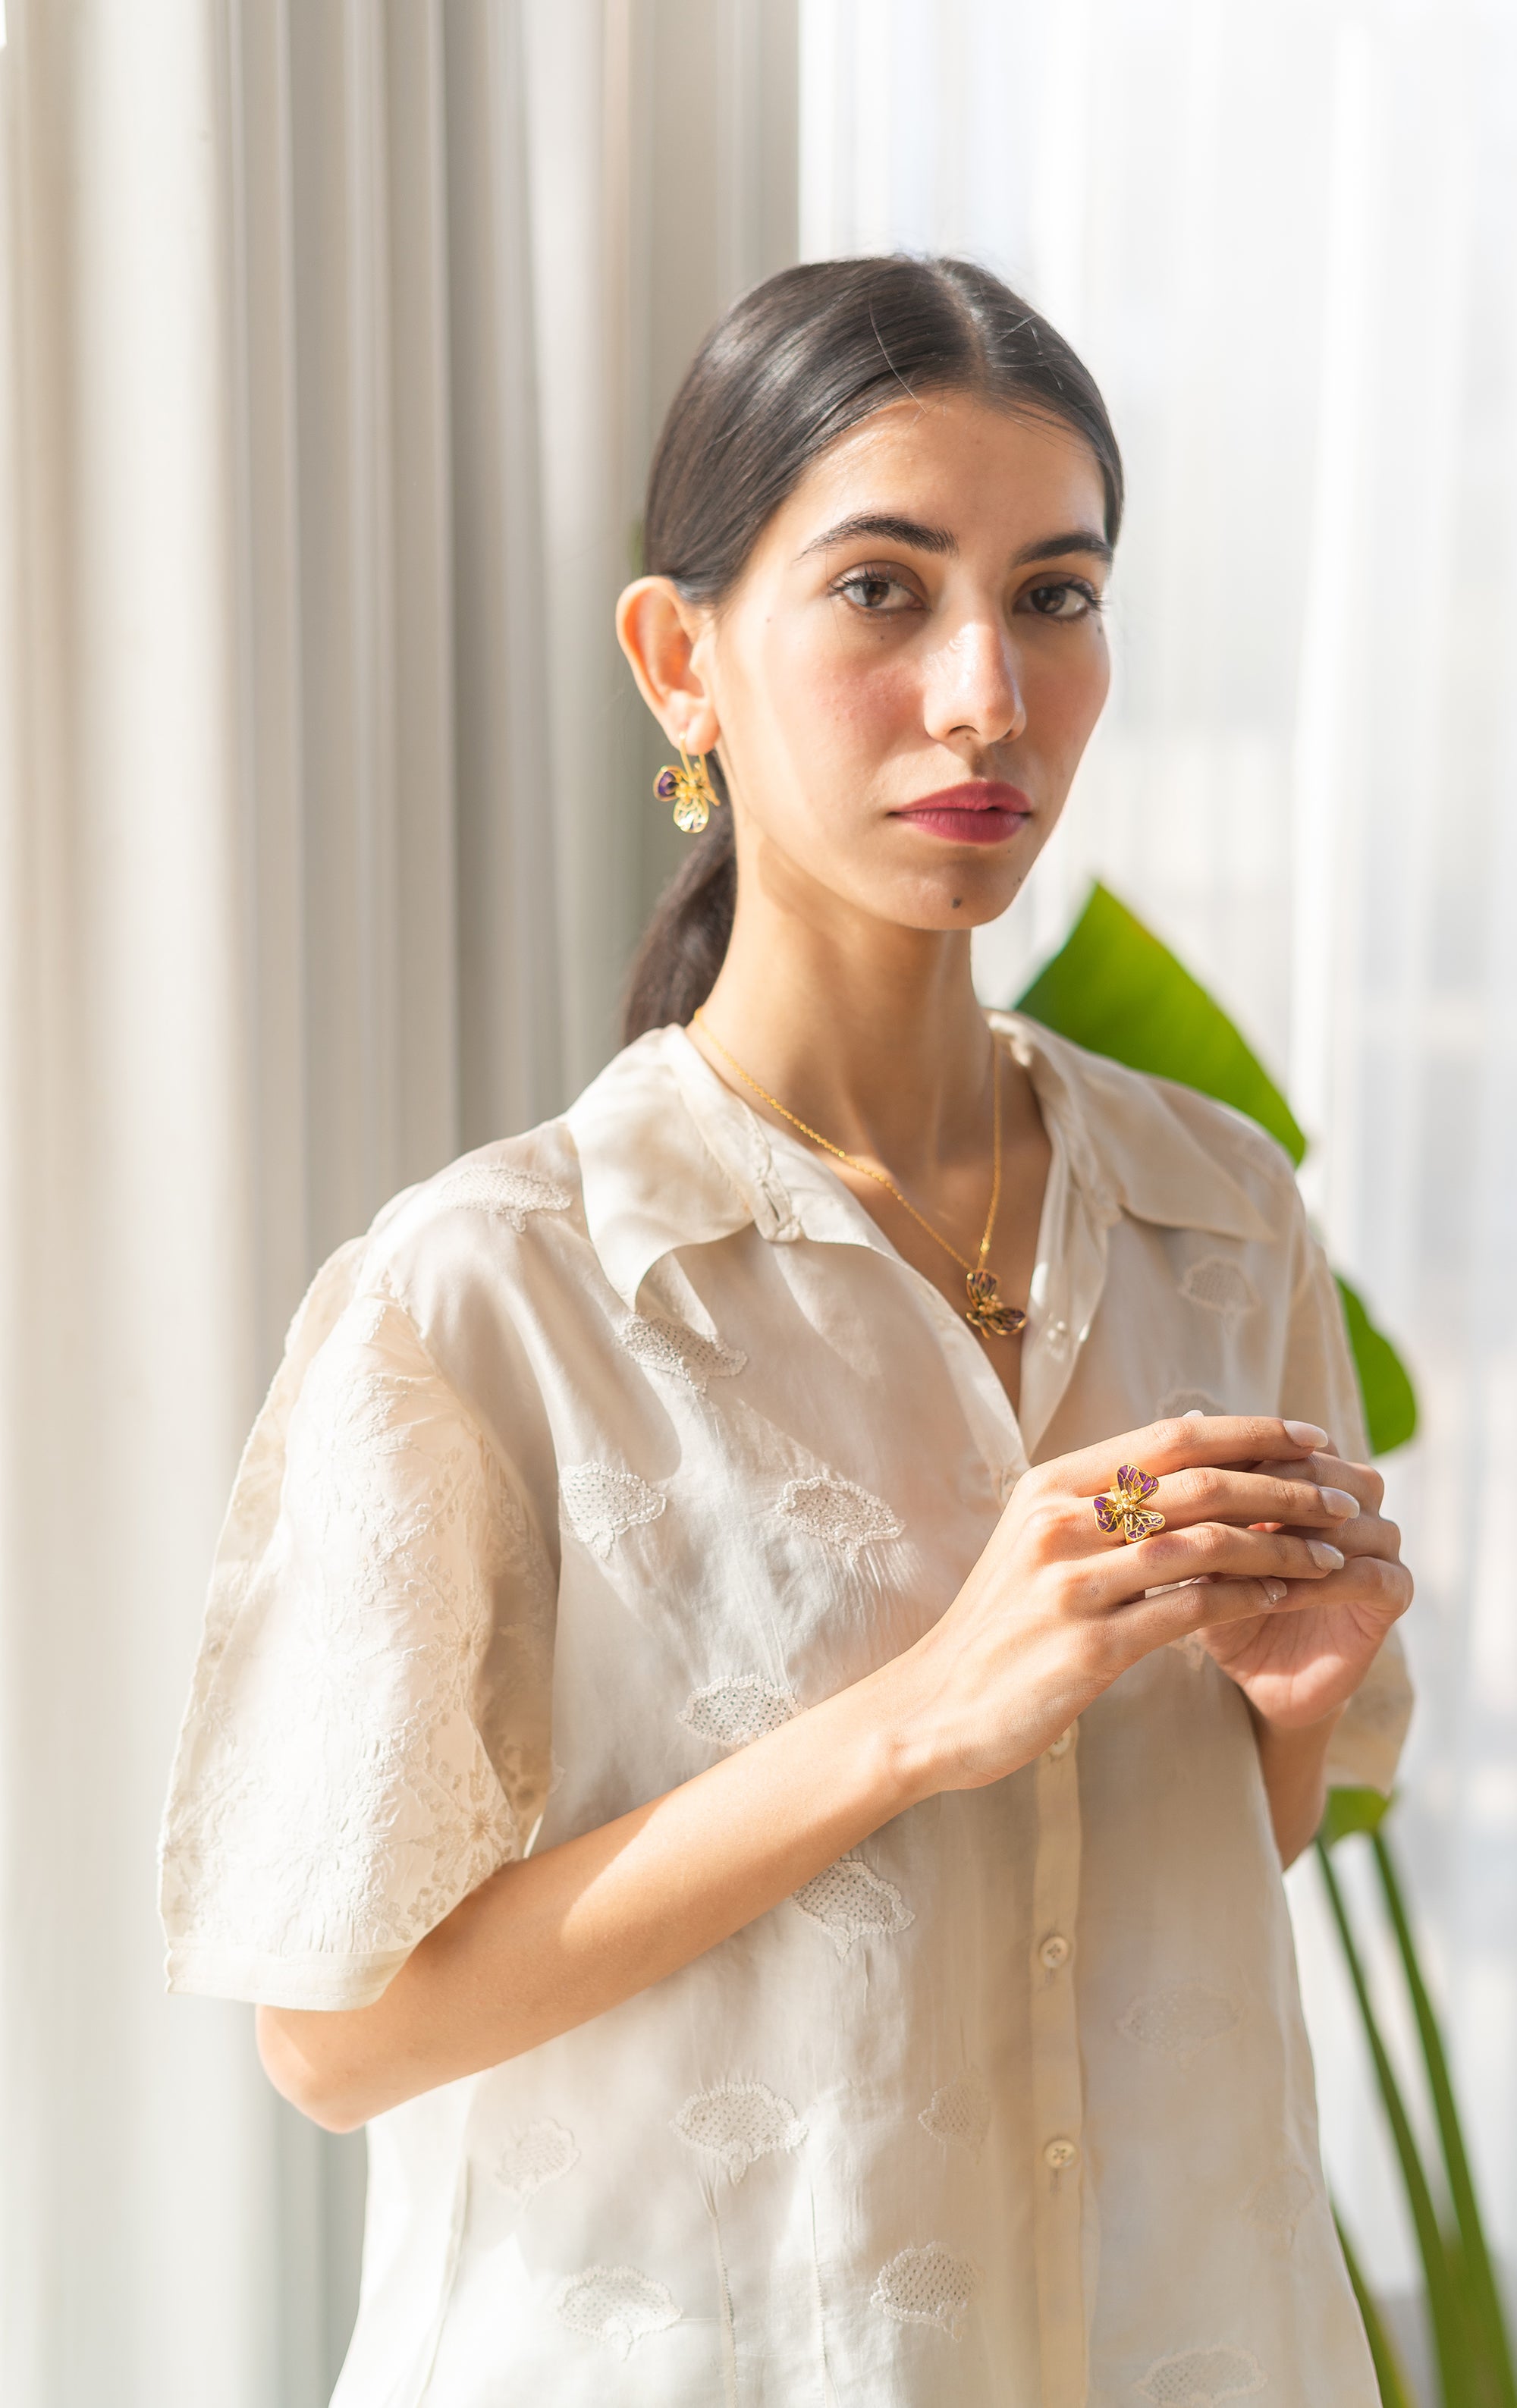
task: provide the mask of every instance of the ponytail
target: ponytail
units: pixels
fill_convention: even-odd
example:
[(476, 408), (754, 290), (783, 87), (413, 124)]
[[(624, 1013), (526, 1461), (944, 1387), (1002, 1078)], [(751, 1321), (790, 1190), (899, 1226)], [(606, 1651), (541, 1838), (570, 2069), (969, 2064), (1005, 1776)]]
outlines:
[[(647, 1031), (674, 1023), (686, 1025), (712, 989), (728, 948), (734, 919), (737, 890), (735, 841), (730, 807), (715, 811), (703, 833), (691, 840), (687, 857), (660, 897), (636, 955), (629, 979), (623, 1020), (623, 1043), (630, 1043)], [(716, 783), (716, 763), (708, 761)]]

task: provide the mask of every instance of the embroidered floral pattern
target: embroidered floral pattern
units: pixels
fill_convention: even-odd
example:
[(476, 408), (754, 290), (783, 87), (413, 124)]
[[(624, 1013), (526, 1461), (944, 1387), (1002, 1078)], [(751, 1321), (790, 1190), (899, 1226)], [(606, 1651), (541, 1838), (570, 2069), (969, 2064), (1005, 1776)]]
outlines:
[(655, 1520), (665, 1511), (666, 1498), (628, 1469), (594, 1462), (562, 1469), (560, 1489), (565, 1513), (574, 1533), (603, 1560), (608, 1559), (615, 1540), (628, 1529)]
[(956, 2340), (961, 2337), (964, 2321), (978, 2284), (978, 2270), (938, 2243), (902, 2250), (880, 2271), (870, 2300), (893, 2321), (899, 2324), (926, 2324), (937, 2327)]
[[(197, 1949), (330, 1961), (335, 1985), (373, 1985), (467, 1892), (520, 1850), (547, 1790), (545, 1613), (551, 1612), (552, 1575), (524, 1505), (462, 1407), (442, 1384), (404, 1310), (385, 1297), (364, 1296), (337, 1318), (291, 1402), (288, 1455), (278, 1420), (262, 1423), (249, 1449), (272, 1448), (292, 1527), (301, 1536), (275, 1565), (226, 1558), (212, 1598), (192, 1727), (164, 1831), (164, 1904), (171, 1928), (193, 1930)], [(497, 1597), (508, 1591), (523, 1676), (521, 1697), (494, 1721), (482, 1693), (497, 1631)], [(394, 1665), (406, 1661), (404, 1707), (396, 1711)], [(262, 1685), (260, 1666), (273, 1655), (279, 1681)]]
[(843, 1553), (852, 1567), (866, 1545), (901, 1536), (903, 1526), (880, 1498), (831, 1471), (786, 1484), (779, 1509), (804, 1532)]
[(665, 2286), (634, 2268), (594, 2266), (568, 2280), (559, 2293), (556, 2314), (571, 2330), (599, 2342), (625, 2361), (636, 2343), (680, 2322), (681, 2311)]
[(1188, 2351), (1156, 2360), (1135, 2386), (1140, 2396), (1159, 2408), (1222, 2408), (1222, 2403), (1254, 2395), (1265, 2387), (1266, 2373), (1252, 2354), (1234, 2347), (1222, 2345)]
[(968, 2068), (937, 2089), (927, 2108), (922, 2111), (918, 2121), (935, 2138), (962, 2149), (975, 2162), (979, 2162), (990, 2127), (992, 2104), (987, 2086), (978, 2071)]
[(1188, 1267), (1179, 1289), (1184, 1298), (1221, 1317), (1230, 1326), (1259, 1306), (1258, 1294), (1238, 1263), (1229, 1257), (1213, 1253), (1199, 1259)]
[(550, 2182), (562, 2178), (579, 2162), (580, 2152), (572, 2136), (552, 2119), (541, 2119), (513, 2133), (494, 2163), (494, 2172), (504, 2187), (521, 2203)]
[(895, 1935), (915, 1919), (898, 1891), (857, 1858), (847, 1856), (794, 1893), (793, 1902), (826, 1930), (839, 1957), (846, 1956), (857, 1940), (873, 1935)]
[(1237, 2028), (1244, 2021), (1243, 2011), (1234, 2000), (1198, 1982), (1137, 1999), (1119, 2021), (1118, 2029), (1135, 2042), (1186, 2063), (1205, 2047)]
[(773, 2152), (792, 2150), (806, 2135), (806, 2128), (788, 2102), (761, 2084), (723, 2085), (690, 2099), (672, 2121), (672, 2129), (689, 2149), (716, 2158), (730, 2180), (736, 2184), (759, 2158)]
[(741, 1746), (781, 1727), (800, 1710), (793, 1694), (750, 1673), (715, 1683), (692, 1694), (677, 1719), (697, 1737), (712, 1744), (729, 1748)]
[(1244, 2203), (1243, 2212), (1246, 2221), (1281, 2242), (1287, 2249), (1294, 2240), (1295, 2229), (1315, 2196), (1314, 2186), (1301, 2166), (1288, 2163), (1257, 2184)]
[(1209, 1416), (1223, 1416), (1227, 1409), (1222, 1400), (1204, 1388), (1194, 1386), (1178, 1386), (1170, 1389), (1160, 1400), (1156, 1410), (1156, 1417), (1162, 1419), (1181, 1417), (1189, 1413), (1196, 1412)]
[(1181, 1656), (1194, 1670), (1201, 1670), (1212, 1660), (1209, 1650), (1199, 1633), (1186, 1633), (1168, 1643), (1172, 1651)]
[(432, 1193), (436, 1206), (475, 1208), (505, 1219), (519, 1233), (524, 1229), (528, 1215), (544, 1211), (562, 1212), (571, 1208), (574, 1199), (569, 1190), (554, 1182), (506, 1165), (466, 1160), (441, 1176)]
[(635, 1316), (618, 1331), (620, 1344), (644, 1368), (679, 1379), (699, 1393), (705, 1393), (711, 1379), (734, 1377), (747, 1366), (747, 1354), (670, 1321)]

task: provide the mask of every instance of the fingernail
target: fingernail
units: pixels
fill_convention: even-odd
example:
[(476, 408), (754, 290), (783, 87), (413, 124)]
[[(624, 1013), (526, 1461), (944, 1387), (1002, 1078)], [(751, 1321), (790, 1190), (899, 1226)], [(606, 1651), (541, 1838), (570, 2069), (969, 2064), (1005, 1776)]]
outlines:
[(1308, 1451), (1312, 1451), (1327, 1443), (1328, 1432), (1313, 1425), (1302, 1421), (1285, 1420), (1282, 1425), (1286, 1434), (1293, 1441)]
[(1192, 1407), (1185, 1412), (1181, 1418), (1188, 1419), (1194, 1418), (1197, 1419), (1205, 1417), (1204, 1409), (1200, 1407)]
[(1288, 1593), (1286, 1584), (1272, 1580), (1265, 1580), (1263, 1585), (1269, 1602), (1273, 1605), (1278, 1605), (1284, 1600)]
[(1324, 1486), (1320, 1491), (1324, 1506), (1337, 1518), (1345, 1520), (1357, 1517), (1361, 1510), (1359, 1502), (1351, 1493), (1335, 1487)]
[(1345, 1557), (1341, 1551), (1328, 1542), (1314, 1539), (1308, 1541), (1308, 1551), (1314, 1563), (1324, 1570), (1336, 1570), (1344, 1567)]

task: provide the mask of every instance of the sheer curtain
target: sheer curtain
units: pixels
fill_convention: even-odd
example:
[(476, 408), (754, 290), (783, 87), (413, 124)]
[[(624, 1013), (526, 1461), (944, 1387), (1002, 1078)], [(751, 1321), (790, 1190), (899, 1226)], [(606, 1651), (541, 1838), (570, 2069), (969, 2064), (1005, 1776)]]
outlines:
[(653, 745), (612, 649), (608, 609), (629, 566), (649, 436), (696, 338), (728, 296), (795, 253), (795, 13), (781, 0), (10, 0), (0, 94), (0, 2391), (10, 2408), (315, 2408), (324, 2398), (351, 2318), (362, 2143), (331, 2143), (277, 2104), (252, 2062), (249, 2012), (163, 1998), (152, 1839), (216, 1527), (242, 1437), (309, 1270), (390, 1193), (459, 1149), (553, 1110), (609, 1053), (625, 955), (676, 842), (647, 796)]
[[(1098, 867), (1215, 985), (1284, 1077), (1315, 1137), (1310, 1200), (1419, 1372), (1425, 1432), (1393, 1472), (1424, 1585), (1412, 1646), (1424, 1697), (1398, 1822), (1450, 2014), (1483, 2181), (1509, 2258), (1517, 2251), (1517, 1648), (1505, 1526), (1517, 1409), (1517, 1241), (1506, 1202), (1517, 1083), (1510, 660), (1517, 632), (1516, 24), (1500, 3), (1192, 0), (9, 0), (0, 103), (0, 2391), (15, 2408), (314, 2408), (346, 2337), (361, 2157), (282, 2113), (252, 2067), (246, 2012), (162, 1998), (151, 1841), (211, 1543), (236, 1450), (308, 1271), (387, 1194), (463, 1145), (550, 1111), (604, 1058), (625, 953), (675, 843), (644, 799), (654, 752), (608, 635), (651, 430), (694, 341), (727, 296), (795, 252), (816, 253), (896, 243), (967, 248), (1008, 268), (1090, 354), (1124, 436), (1135, 492), (1113, 611), (1119, 685), (1065, 831), (1025, 901), (983, 948), (986, 992), (1012, 993)], [(1405, 2281), (1409, 2258), (1309, 1882), (1298, 1899), (1334, 2173), (1381, 2281)]]
[[(1420, 1439), (1387, 1468), (1422, 1588), (1409, 1640), (1422, 1697), (1395, 1826), (1451, 2029), (1483, 2189), (1508, 2264), (1517, 2263), (1517, 1605), (1510, 1523), (1517, 1426), (1517, 715), (1510, 666), (1517, 637), (1517, 17), (1498, 0), (1407, 0), (1369, 9), (1355, 0), (802, 0), (802, 242), (807, 256), (895, 246), (966, 250), (1000, 267), (1077, 342), (1103, 383), (1129, 461), (1132, 502), (1113, 593), (1116, 691), (1061, 833), (1019, 908), (983, 941), (984, 992), (1004, 999), (1062, 935), (1093, 871), (1108, 879), (1222, 996), (1282, 1080), (1314, 1141), (1304, 1182), (1337, 1261), (1363, 1285), (1414, 1366), (1424, 1414)], [(1293, 1879), (1334, 2181), (1381, 2284), (1410, 2285), (1411, 2256), (1309, 1866)]]

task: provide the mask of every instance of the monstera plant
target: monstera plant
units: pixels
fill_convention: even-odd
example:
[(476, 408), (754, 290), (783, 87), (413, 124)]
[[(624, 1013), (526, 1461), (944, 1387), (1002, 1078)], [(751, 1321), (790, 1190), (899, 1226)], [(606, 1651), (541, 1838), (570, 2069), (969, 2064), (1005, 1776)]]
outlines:
[[(1332, 1790), (1316, 1842), (1318, 1860), (1381, 2095), (1422, 2264), (1438, 2408), (1517, 2408), (1517, 2377), (1495, 2272), (1477, 2201), (1441, 2035), (1418, 1957), (1404, 1893), (1383, 1825), (1390, 1802), (1370, 1789)], [(1231, 1020), (1161, 941), (1109, 889), (1096, 884), (1066, 942), (1020, 999), (1016, 1009), (1096, 1053), (1195, 1087), (1251, 1115), (1300, 1164), (1308, 1143), (1285, 1099)], [(1424, 2159), (1383, 2034), (1332, 1851), (1351, 1839), (1371, 1851), (1419, 2041), (1422, 2077), (1438, 2144), (1436, 2171)], [(1404, 1365), (1352, 1285), (1338, 1278), (1372, 1449), (1382, 1455), (1412, 1437), (1417, 1418), (1414, 1390)], [(1412, 2408), (1413, 2392), (1340, 2220), (1339, 2233), (1374, 2358), (1384, 2408)]]

